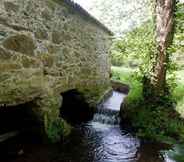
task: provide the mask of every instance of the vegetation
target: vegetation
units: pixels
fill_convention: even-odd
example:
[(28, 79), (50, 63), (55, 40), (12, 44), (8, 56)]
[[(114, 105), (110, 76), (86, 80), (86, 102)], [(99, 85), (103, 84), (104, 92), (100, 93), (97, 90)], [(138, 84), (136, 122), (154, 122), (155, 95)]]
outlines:
[(131, 31), (136, 26), (148, 20), (151, 16), (151, 14), (149, 8), (149, 0), (130, 0), (132, 1), (127, 0), (121, 1), (123, 0), (115, 0), (117, 1), (111, 0), (90, 0), (87, 4), (85, 0), (74, 0), (75, 2), (79, 2), (85, 9), (104, 24), (115, 33), (119, 35), (125, 34), (127, 31)]
[[(112, 67), (113, 79), (119, 80), (130, 85), (131, 90), (126, 99), (121, 113), (124, 118), (128, 119), (136, 130), (138, 136), (160, 141), (170, 141), (184, 142), (184, 120), (181, 118), (184, 118), (184, 73), (183, 62), (181, 58), (184, 58), (182, 54), (184, 50), (182, 43), (184, 37), (183, 30), (184, 15), (183, 10), (184, 4), (177, 4), (176, 21), (176, 28), (172, 46), (169, 47), (167, 51), (169, 55), (170, 60), (167, 65), (167, 88), (169, 89), (168, 93), (164, 94), (163, 96), (159, 96), (159, 102), (155, 102), (154, 103), (155, 99), (152, 94), (152, 90), (149, 94), (150, 86), (145, 87), (145, 82), (147, 77), (151, 76), (150, 71), (153, 67), (151, 62), (155, 51), (154, 30), (154, 26), (152, 21), (147, 22), (140, 27), (129, 33), (122, 40), (118, 40), (114, 42), (112, 49), (112, 64), (120, 67)], [(147, 100), (146, 95), (150, 98)]]
[(150, 53), (150, 49), (153, 49), (153, 34), (154, 36), (153, 27), (153, 23), (151, 20), (145, 23), (141, 26), (128, 33), (127, 34), (123, 39), (114, 40), (114, 42), (111, 51), (111, 59), (112, 65), (117, 66), (121, 66), (130, 68), (134, 68), (140, 65), (142, 70), (147, 68), (144, 68), (148, 63)]
[(141, 101), (143, 101), (142, 91), (143, 89), (142, 83), (138, 79), (135, 74), (135, 69), (126, 68), (122, 67), (112, 67), (112, 71), (113, 75), (112, 79), (123, 82), (124, 83), (129, 85), (130, 86), (130, 90), (128, 95), (126, 99), (126, 103), (127, 105), (131, 104), (135, 106), (135, 107), (138, 106)]
[(169, 150), (166, 154), (167, 154), (167, 156), (173, 160), (174, 160), (178, 162), (183, 162), (184, 160), (184, 155), (183, 157), (184, 151), (184, 146), (182, 145), (175, 145), (174, 149), (173, 150)]
[[(121, 113), (124, 119), (128, 119), (136, 130), (138, 136), (141, 137), (148, 139), (167, 142), (183, 142), (184, 140), (184, 123), (180, 117), (181, 114), (180, 114), (169, 106), (171, 105), (166, 103), (164, 106), (157, 106), (155, 109), (155, 105), (152, 105), (148, 103), (146, 105), (144, 99), (142, 92), (143, 92), (143, 86), (140, 79), (136, 77), (135, 73), (136, 74), (134, 70), (131, 71), (130, 69), (118, 67), (112, 67), (113, 75), (113, 79), (119, 80), (130, 85), (130, 91), (126, 99)], [(184, 85), (178, 85), (174, 90), (173, 97), (176, 101), (177, 104), (183, 104), (181, 99), (184, 95), (183, 92)], [(183, 110), (181, 107), (180, 108)]]
[(145, 97), (152, 102), (159, 102), (164, 98), (168, 96), (170, 92), (170, 90), (167, 84), (167, 80), (166, 78), (170, 63), (170, 51), (168, 51), (169, 47), (171, 47), (173, 41), (175, 21), (174, 15), (175, 11), (174, 12), (176, 2), (174, 1), (176, 0), (157, 0), (155, 3), (155, 20), (154, 18), (155, 24), (155, 49), (151, 56), (150, 60), (150, 64), (151, 68), (147, 76), (143, 76), (145, 77), (144, 82), (144, 92), (146, 95)]

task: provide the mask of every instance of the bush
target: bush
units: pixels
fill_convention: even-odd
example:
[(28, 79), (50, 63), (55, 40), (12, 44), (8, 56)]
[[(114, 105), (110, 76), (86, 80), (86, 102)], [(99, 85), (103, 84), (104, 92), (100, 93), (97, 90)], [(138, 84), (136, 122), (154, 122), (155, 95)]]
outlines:
[[(111, 51), (112, 63), (116, 65), (122, 65), (127, 67), (112, 67), (113, 79), (119, 80), (125, 83), (130, 85), (130, 91), (126, 99), (125, 99), (123, 107), (121, 109), (121, 115), (123, 118), (128, 120), (135, 129), (136, 133), (139, 137), (143, 137), (149, 139), (160, 141), (175, 141), (184, 142), (184, 120), (181, 118), (184, 118), (184, 74), (183, 67), (181, 59), (176, 59), (178, 56), (183, 59), (184, 48), (183, 44), (184, 32), (183, 34), (184, 29), (182, 24), (184, 23), (184, 9), (183, 11), (184, 4), (177, 4), (176, 21), (176, 32), (174, 38), (173, 44), (169, 50), (168, 50), (171, 54), (173, 60), (169, 67), (168, 76), (167, 78), (169, 86), (172, 91), (172, 95), (167, 96), (162, 99), (160, 103), (154, 103), (146, 101), (143, 97), (143, 90), (142, 79), (144, 75), (150, 73), (150, 58), (154, 52), (154, 43), (153, 38), (154, 38), (152, 22), (150, 21), (126, 35), (122, 40), (116, 40)], [(139, 61), (139, 72), (137, 73), (136, 69), (130, 69), (130, 65), (129, 62), (134, 62)], [(177, 69), (174, 63), (176, 63), (180, 70), (181, 71), (176, 71)], [(173, 79), (173, 71), (175, 71), (176, 78)], [(170, 104), (172, 100), (175, 101), (175, 105)]]
[(111, 49), (111, 55), (112, 65), (117, 66), (136, 67), (137, 67), (142, 64), (149, 55), (150, 51), (151, 48), (152, 50), (153, 42), (153, 26), (151, 21), (148, 21), (148, 22), (128, 33), (127, 34), (126, 36), (121, 39), (117, 39), (115, 40)]
[[(121, 116), (125, 119), (131, 122), (131, 124), (136, 131), (137, 136), (146, 138), (147, 139), (155, 140), (160, 141), (175, 141), (177, 140), (184, 141), (184, 122), (180, 119), (180, 115), (172, 108), (170, 106), (169, 108), (167, 102), (166, 104), (161, 106), (157, 105), (153, 105), (148, 103), (145, 104), (145, 102), (142, 95), (142, 84), (140, 79), (134, 74), (136, 70), (131, 70), (127, 68), (119, 67), (112, 67), (112, 69), (113, 79), (118, 80), (126, 84), (130, 84), (130, 91), (121, 110)], [(178, 101), (182, 99), (184, 87), (181, 86), (176, 88), (174, 93), (173, 94), (173, 98)]]
[(177, 145), (179, 144), (175, 145), (173, 149), (166, 152), (166, 155), (171, 159), (174, 161), (180, 162), (184, 162), (184, 155), (183, 157), (184, 153), (184, 145)]

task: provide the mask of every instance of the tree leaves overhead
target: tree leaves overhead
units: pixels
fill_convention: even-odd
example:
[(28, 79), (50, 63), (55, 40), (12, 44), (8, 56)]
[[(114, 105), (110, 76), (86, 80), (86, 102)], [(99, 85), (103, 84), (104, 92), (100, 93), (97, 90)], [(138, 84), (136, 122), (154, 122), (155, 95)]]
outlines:
[(118, 35), (124, 34), (125, 33), (133, 29), (149, 19), (151, 17), (151, 13), (149, 9), (149, 0), (73, 0), (78, 3), (83, 7), (91, 14), (104, 24), (111, 30)]

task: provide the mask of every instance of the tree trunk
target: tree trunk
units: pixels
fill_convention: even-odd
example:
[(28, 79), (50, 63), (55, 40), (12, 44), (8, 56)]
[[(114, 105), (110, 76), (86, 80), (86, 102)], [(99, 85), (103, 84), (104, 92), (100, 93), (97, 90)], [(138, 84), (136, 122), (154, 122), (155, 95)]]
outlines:
[(151, 78), (151, 86), (155, 93), (153, 93), (159, 95), (157, 96), (164, 95), (165, 95), (166, 85), (166, 77), (168, 58), (167, 48), (172, 44), (173, 37), (174, 23), (174, 14), (175, 0), (156, 0), (156, 38), (157, 50), (155, 58), (155, 63), (153, 66), (153, 75)]

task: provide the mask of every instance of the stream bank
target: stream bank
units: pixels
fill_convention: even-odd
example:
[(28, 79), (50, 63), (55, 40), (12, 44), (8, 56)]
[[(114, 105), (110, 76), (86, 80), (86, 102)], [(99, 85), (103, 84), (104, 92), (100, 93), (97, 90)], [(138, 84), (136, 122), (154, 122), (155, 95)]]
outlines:
[[(144, 142), (131, 134), (126, 128), (120, 125), (119, 117), (119, 113), (120, 105), (123, 99), (127, 95), (121, 93), (117, 91), (113, 91), (113, 94), (98, 107), (96, 112), (92, 120), (78, 124), (75, 124), (72, 132), (70, 136), (66, 139), (56, 144), (41, 144), (38, 139), (33, 138), (34, 136), (29, 137), (29, 133), (20, 135), (9, 141), (9, 145), (4, 145), (6, 148), (2, 157), (2, 152), (0, 152), (0, 161), (5, 162), (31, 162), (35, 161), (50, 162), (175, 162), (173, 161), (169, 161), (168, 157), (161, 153), (161, 150), (166, 150), (169, 148), (163, 144)], [(3, 146), (1, 142), (1, 149)]]

